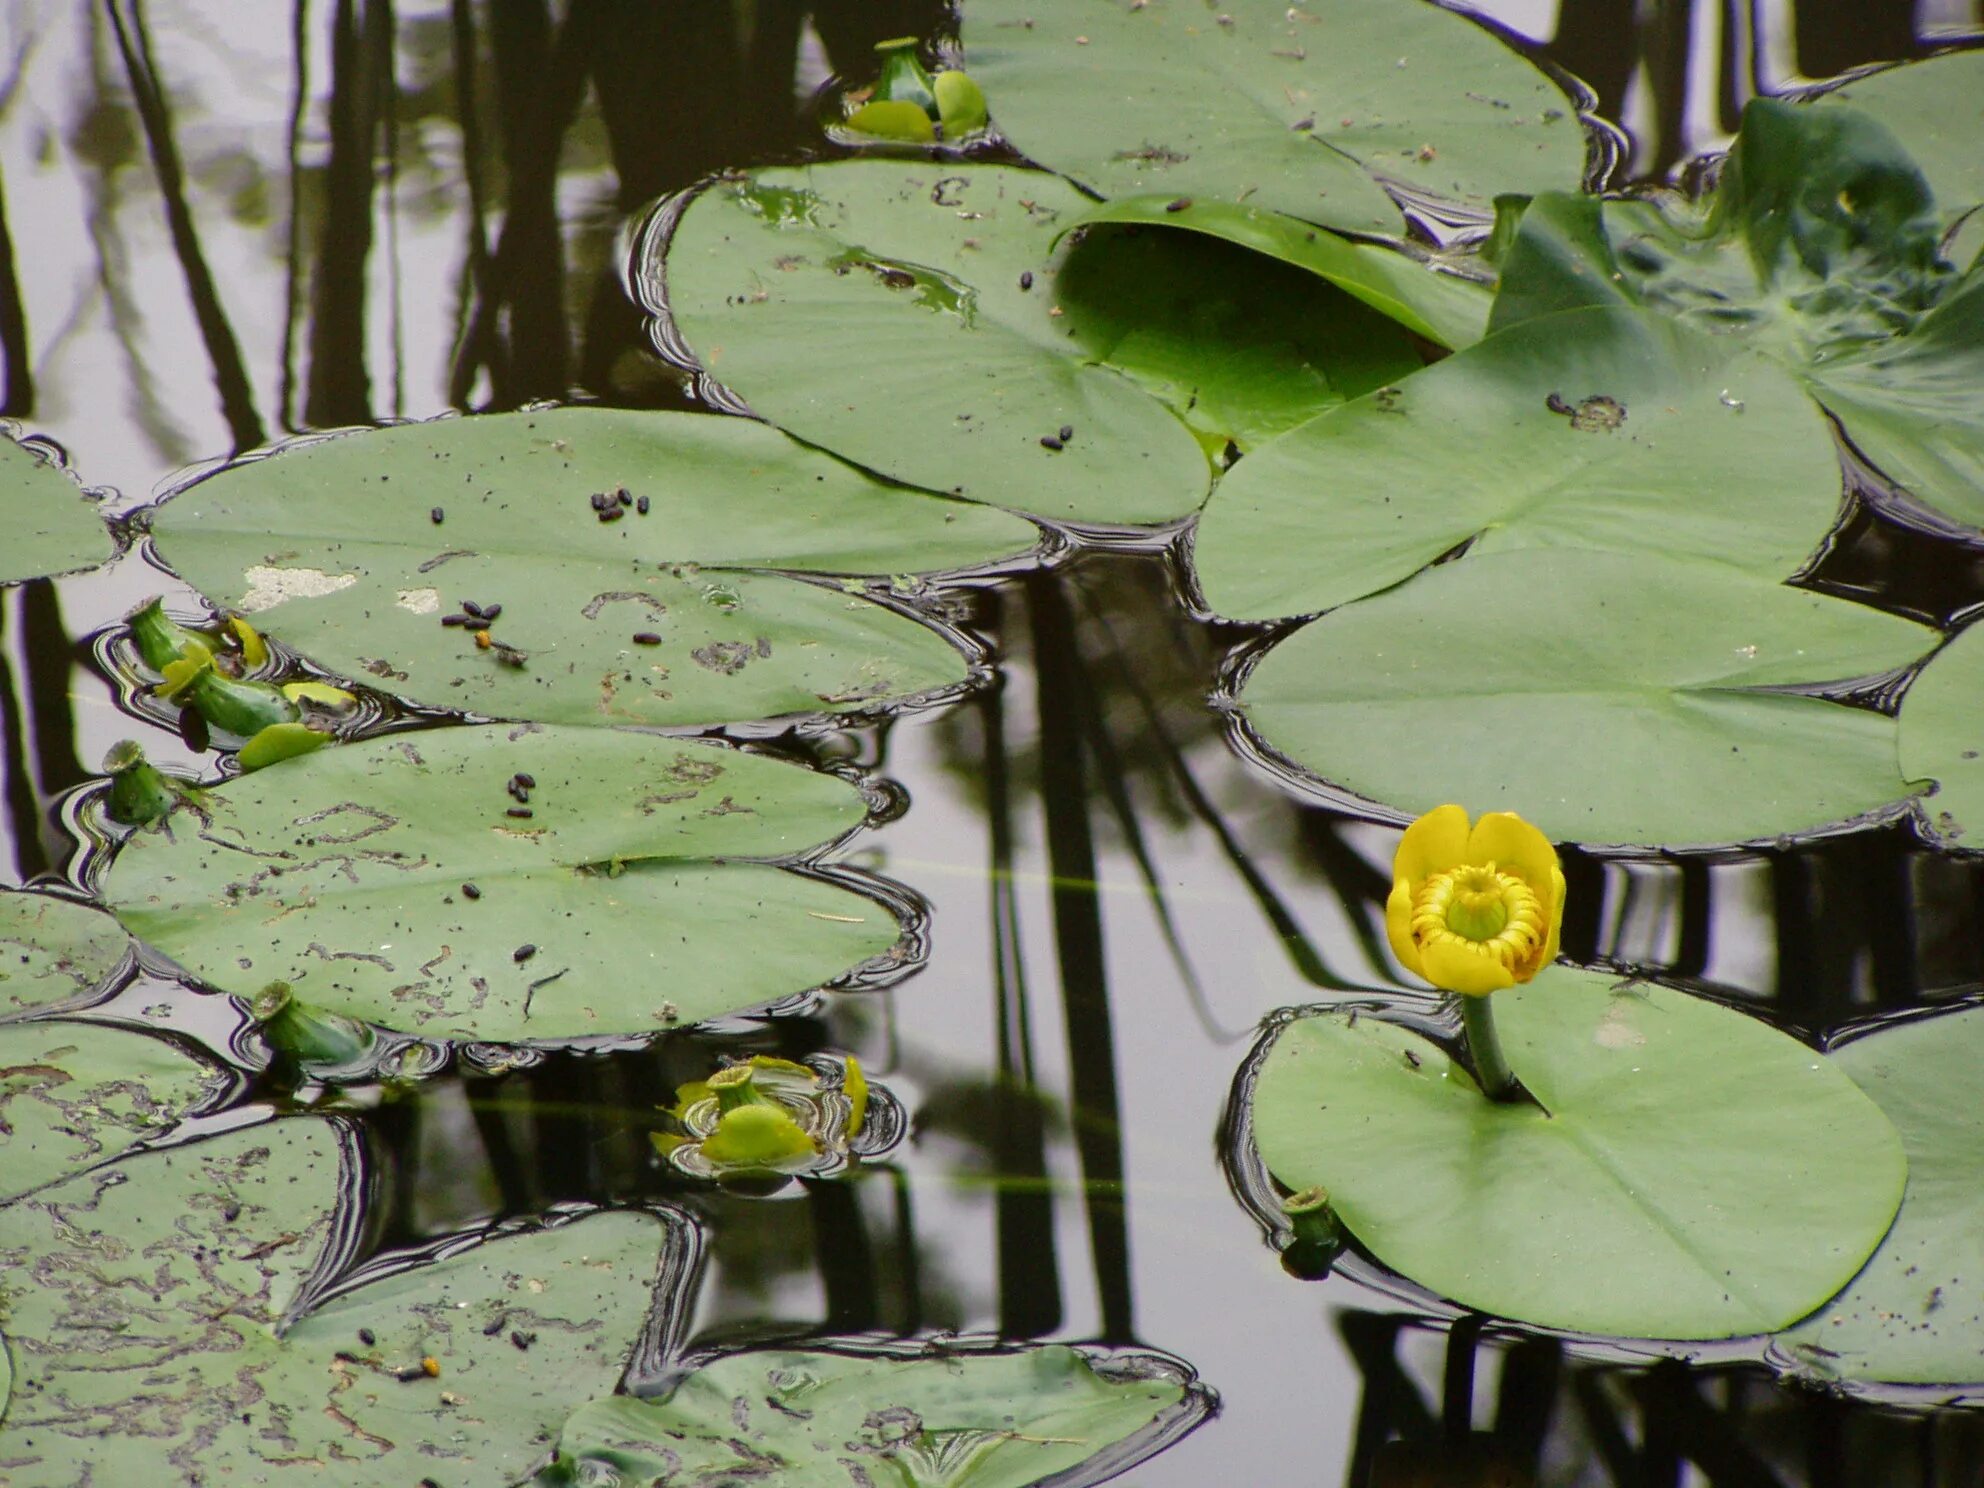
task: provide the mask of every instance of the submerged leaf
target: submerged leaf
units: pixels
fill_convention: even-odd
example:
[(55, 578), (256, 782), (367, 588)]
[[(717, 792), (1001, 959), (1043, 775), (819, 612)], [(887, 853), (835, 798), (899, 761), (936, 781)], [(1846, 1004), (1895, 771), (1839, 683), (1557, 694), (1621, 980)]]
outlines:
[[(890, 487), (750, 420), (573, 408), (442, 420), (320, 440), (229, 467), (183, 491), (156, 514), (159, 547), (180, 574), (327, 667), (429, 705), (557, 723), (684, 725), (860, 708), (965, 681), (965, 658), (938, 632), (834, 586), (750, 570), (894, 574), (982, 564), (1029, 552), (1039, 537), (1033, 526), (1003, 513)], [(444, 624), (464, 601), (501, 607), (496, 621)]]
[(0, 547), (0, 585), (70, 571), (101, 563), (116, 552), (111, 533), (90, 502), (83, 497), (74, 480), (49, 459), (0, 432), (0, 532), (6, 536)]
[(1549, 967), (1532, 983), (1494, 996), (1508, 1062), (1537, 1103), (1485, 1100), (1468, 1072), (1424, 1036), (1374, 1018), (1324, 1014), (1288, 1022), (1271, 1044), (1252, 1092), (1252, 1127), (1262, 1160), (1281, 1185), (1297, 1190), (1322, 1184), (1340, 1221), (1386, 1265), (1461, 1305), (1533, 1324), (1618, 1336), (1701, 1339), (1767, 1332), (1808, 1314), (1842, 1286), (1879, 1242), (1899, 1204), (1906, 1167), (1899, 1138), (1879, 1109), (1824, 1057), (1751, 1017), (1661, 986), (1619, 983), (1603, 974)]
[(1820, 1380), (1949, 1385), (1984, 1384), (1984, 1117), (1972, 1095), (1984, 1056), (1984, 1011), (1974, 1008), (1880, 1027), (1841, 1046), (1832, 1056), (1897, 1126), (1908, 1157), (1908, 1185), (1894, 1226), (1864, 1270), (1824, 1309), (1778, 1339), (1774, 1352), (1802, 1375)]
[(1721, 566), (1555, 548), (1441, 564), (1392, 591), (1335, 611), (1284, 639), (1253, 668), (1240, 697), (1251, 723), (1272, 747), (1323, 779), (1412, 816), (1450, 800), (1518, 812), (1555, 841), (1673, 845), (1742, 841), (1811, 829), (1899, 803), (1910, 793), (1897, 767), (1893, 719), (1798, 690), (1886, 673), (1916, 660), (1937, 638), (1928, 628), (1846, 601), (1750, 579)]
[(332, 1121), (294, 1118), (127, 1160), (0, 1210), (0, 1265), (36, 1284), (12, 1289), (4, 1325), (17, 1372), (0, 1439), (0, 1454), (21, 1482), (328, 1484), (349, 1488), (401, 1488), (424, 1479), (449, 1488), (515, 1483), (528, 1478), (552, 1429), (576, 1403), (614, 1388), (645, 1328), (659, 1258), (682, 1241), (653, 1214), (606, 1213), (450, 1249), (445, 1259), (378, 1279), (319, 1306), (325, 1285), (348, 1260), (364, 1184), (347, 1131)]
[(868, 1355), (819, 1349), (751, 1350), (719, 1356), (687, 1376), (665, 1397), (650, 1401), (623, 1396), (592, 1402), (567, 1421), (559, 1445), (559, 1472), (564, 1482), (729, 1482), (740, 1465), (754, 1478), (771, 1474), (783, 1488), (843, 1488), (861, 1482), (947, 1485), (951, 1488), (1019, 1488), (1048, 1481), (1076, 1488), (1125, 1471), (1206, 1419), (1212, 1398), (1185, 1370), (1149, 1355), (1091, 1360), (1082, 1350), (1051, 1344), (1003, 1351)]
[(1355, 233), (1403, 234), (1403, 219), (1378, 183), (1392, 184), (1403, 196), (1483, 211), (1494, 194), (1577, 188), (1587, 153), (1571, 101), (1540, 71), (1472, 19), (1417, 0), (1379, 6), (1364, 0), (1225, 0), (1215, 11), (1187, 0), (1038, 7), (1015, 0), (970, 0), (962, 7), (961, 36), (968, 68), (986, 90), (999, 131), (1022, 153), (1107, 198), (1147, 191), (1240, 201)]
[[(382, 737), (320, 753), (226, 783), (125, 844), (108, 872), (104, 894), (124, 922), (207, 982), (248, 997), (278, 979), (313, 1007), (419, 1035), (499, 1041), (650, 1032), (754, 1006), (815, 988), (894, 945), (899, 927), (886, 908), (821, 879), (748, 859), (792, 856), (853, 830), (866, 814), (862, 794), (840, 779), (769, 758), (705, 744), (616, 731), (490, 726)], [(528, 778), (528, 806), (519, 805), (510, 783)]]

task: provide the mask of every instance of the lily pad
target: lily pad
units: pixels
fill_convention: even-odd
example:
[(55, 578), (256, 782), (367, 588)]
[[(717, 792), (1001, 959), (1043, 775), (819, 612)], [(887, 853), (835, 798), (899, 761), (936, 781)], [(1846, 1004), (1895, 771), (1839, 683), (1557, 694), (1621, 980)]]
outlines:
[(1825, 108), (1845, 105), (1873, 117), (1889, 129), (1926, 177), (1948, 222), (1984, 203), (1984, 86), (1984, 51), (1964, 50), (1885, 68), (1851, 79), (1820, 96), (1811, 106)]
[(824, 1350), (751, 1350), (718, 1357), (687, 1376), (668, 1396), (654, 1400), (619, 1397), (592, 1402), (567, 1421), (560, 1443), (558, 1471), (562, 1482), (730, 1482), (773, 1475), (782, 1488), (846, 1488), (853, 1483), (945, 1484), (949, 1488), (1019, 1488), (1048, 1481), (1077, 1488), (1126, 1471), (1201, 1422), (1210, 1412), (1211, 1396), (1171, 1361), (1136, 1355), (1099, 1361), (1063, 1344), (1011, 1350), (897, 1356)]
[[(849, 832), (864, 820), (865, 799), (842, 779), (708, 743), (613, 731), (490, 726), (379, 738), (322, 751), (228, 782), (126, 842), (108, 872), (104, 897), (129, 927), (214, 986), (245, 995), (282, 980), (314, 1008), (419, 1035), (497, 1041), (650, 1032), (755, 1006), (819, 986), (896, 943), (899, 926), (884, 906), (821, 879), (750, 859), (794, 855)], [(506, 787), (519, 776), (531, 781), (523, 807)]]
[(669, 1233), (653, 1215), (612, 1212), (487, 1241), (318, 1303), (362, 1222), (355, 1210), (364, 1185), (343, 1127), (326, 1120), (287, 1120), (124, 1161), (0, 1210), (0, 1253), (11, 1279), (6, 1328), (15, 1374), (0, 1452), (20, 1481), (208, 1484), (223, 1481), (401, 1487), (424, 1479), (447, 1487), (526, 1482), (571, 1405), (613, 1387), (646, 1327), (651, 1287)]
[[(889, 487), (748, 419), (574, 408), (432, 421), (322, 440), (230, 467), (182, 492), (156, 514), (161, 553), (189, 581), (327, 667), (428, 705), (561, 723), (679, 725), (851, 709), (963, 682), (966, 661), (942, 635), (839, 587), (749, 570), (893, 574), (980, 564), (1028, 552), (1039, 539), (1031, 525), (999, 512)], [(463, 600), (503, 606), (486, 649), (475, 640), (479, 625), (443, 626)]]
[(1554, 548), (1441, 564), (1394, 590), (1333, 612), (1282, 641), (1255, 666), (1240, 696), (1252, 725), (1273, 748), (1324, 779), (1413, 817), (1448, 800), (1519, 813), (1557, 841), (1674, 845), (1744, 841), (1814, 828), (1894, 804), (1910, 792), (1898, 769), (1893, 719), (1797, 690), (1880, 674), (1910, 664), (1936, 641), (1930, 629), (1847, 601), (1750, 579), (1724, 567)]
[(104, 1161), (160, 1133), (191, 1112), (214, 1102), (232, 1083), (227, 1074), (163, 1038), (93, 1023), (38, 1021), (0, 1026), (0, 1204)]
[(1947, 643), (1912, 682), (1901, 706), (1899, 743), (1901, 768), (1910, 779), (1937, 781), (1936, 793), (1922, 802), (1936, 833), (1954, 845), (1984, 851), (1984, 712), (1978, 705), (1984, 697), (1984, 625), (1972, 624)]
[(688, 207), (666, 248), (666, 308), (706, 370), (780, 427), (898, 480), (1067, 521), (1120, 524), (1177, 518), (1203, 500), (1211, 469), (1180, 417), (1214, 438), (1251, 442), (1262, 428), (1339, 401), (1365, 376), (1380, 380), (1417, 364), (1397, 330), (1316, 276), (1183, 235), (1097, 232), (1074, 247), (1060, 241), (1094, 204), (1056, 177), (1006, 167), (865, 160), (759, 172), (715, 183)]
[(37, 1011), (83, 999), (101, 987), (122, 966), (130, 950), (130, 939), (112, 917), (91, 907), (39, 893), (0, 891), (0, 1017)]
[(1291, 1190), (1323, 1185), (1341, 1222), (1387, 1266), (1467, 1307), (1534, 1324), (1616, 1336), (1705, 1339), (1769, 1332), (1804, 1316), (1838, 1291), (1882, 1239), (1900, 1201), (1906, 1167), (1900, 1139), (1879, 1108), (1825, 1057), (1751, 1017), (1668, 988), (1553, 967), (1529, 985), (1493, 994), (1502, 1041), (1511, 1066), (1539, 1104), (1489, 1102), (1464, 1070), (1424, 1036), (1370, 1017), (1331, 1013), (1288, 1022), (1269, 1049), (1252, 1092), (1253, 1134), (1268, 1171)]
[(1470, 557), (1516, 548), (1599, 548), (1716, 561), (1771, 580), (1790, 576), (1836, 522), (1842, 495), (1837, 459), (1824, 418), (1795, 380), (1767, 356), (1639, 310), (1593, 308), (1526, 321), (1397, 384), (1319, 416), (1247, 457), (1222, 481), (1199, 526), (1193, 560), (1208, 604), (1222, 616), (1249, 619), (1318, 611), (1391, 586), (1459, 544), (1472, 541)]
[(1370, 5), (1362, 0), (1240, 0), (1211, 9), (1189, 0), (1040, 7), (1017, 0), (968, 0), (960, 23), (965, 63), (990, 102), (994, 126), (1021, 152), (1105, 197), (1151, 192), (1248, 203), (1349, 232), (1402, 234), (1405, 224), (1380, 183), (1410, 200), (1481, 212), (1496, 193), (1577, 188), (1587, 149), (1572, 103), (1546, 76), (1474, 21), (1431, 4)]
[(109, 529), (67, 473), (41, 454), (0, 434), (0, 531), (6, 534), (5, 550), (0, 550), (0, 585), (88, 567), (110, 558), (116, 550)]
[(1309, 271), (1323, 278), (1405, 328), (1449, 348), (1459, 349), (1482, 338), (1493, 296), (1490, 287), (1436, 269), (1396, 248), (1352, 242), (1293, 217), (1245, 205), (1156, 195), (1117, 198), (1087, 212), (1084, 223), (1128, 224), (1205, 234)]
[(1900, 1213), (1886, 1239), (1862, 1272), (1820, 1312), (1778, 1340), (1778, 1351), (1800, 1373), (1826, 1380), (1955, 1385), (1984, 1384), (1984, 1118), (1971, 1094), (1984, 1053), (1984, 1010), (1972, 1009), (1883, 1027), (1843, 1045), (1832, 1056), (1897, 1126), (1908, 1157), (1908, 1181)]
[(1806, 108), (1762, 98), (1751, 102), (1717, 189), (1703, 204), (1549, 196), (1525, 210), (1503, 260), (1490, 331), (1575, 305), (1637, 303), (1742, 342), (1782, 363), (1838, 419), (1856, 446), (1887, 475), (1926, 503), (1959, 520), (1984, 526), (1984, 402), (1974, 396), (1984, 369), (1984, 271), (1962, 278), (1937, 256), (1942, 223), (1928, 184), (1894, 135), (1851, 107)]

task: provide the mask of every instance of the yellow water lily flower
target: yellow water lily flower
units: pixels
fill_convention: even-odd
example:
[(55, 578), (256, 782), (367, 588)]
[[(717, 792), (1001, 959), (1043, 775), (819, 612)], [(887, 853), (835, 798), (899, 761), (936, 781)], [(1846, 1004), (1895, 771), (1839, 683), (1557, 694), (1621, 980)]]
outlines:
[(1566, 883), (1555, 850), (1539, 830), (1512, 812), (1489, 812), (1471, 825), (1463, 807), (1448, 803), (1428, 812), (1408, 827), (1398, 847), (1386, 916), (1388, 937), (1398, 959), (1410, 970), (1441, 989), (1476, 997), (1529, 980), (1557, 957)]

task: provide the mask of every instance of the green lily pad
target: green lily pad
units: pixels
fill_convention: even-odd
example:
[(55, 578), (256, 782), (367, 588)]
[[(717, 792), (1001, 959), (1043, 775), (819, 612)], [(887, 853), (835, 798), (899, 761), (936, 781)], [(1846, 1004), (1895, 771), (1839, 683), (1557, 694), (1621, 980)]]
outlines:
[(1894, 135), (1851, 107), (1805, 108), (1761, 98), (1751, 102), (1716, 192), (1701, 205), (1548, 196), (1525, 210), (1504, 258), (1490, 331), (1576, 305), (1639, 303), (1774, 357), (1838, 418), (1855, 445), (1889, 477), (1940, 512), (1984, 526), (1984, 402), (1974, 395), (1984, 371), (1984, 272), (1962, 278), (1937, 255), (1942, 222), (1927, 183)]
[(1850, 80), (1812, 101), (1814, 107), (1827, 108), (1845, 105), (1873, 117), (1890, 130), (1927, 178), (1947, 222), (1984, 203), (1984, 83), (1984, 52), (1968, 49), (1886, 68)]
[(647, 1324), (651, 1287), (668, 1234), (654, 1215), (609, 1213), (487, 1241), (316, 1305), (361, 1223), (354, 1210), (364, 1186), (341, 1126), (324, 1120), (286, 1120), (127, 1160), (0, 1210), (0, 1254), (11, 1278), (5, 1326), (16, 1377), (0, 1438), (0, 1455), (22, 1483), (323, 1484), (401, 1488), (424, 1479), (452, 1488), (527, 1481), (560, 1421), (575, 1403), (614, 1388)]
[(845, 1488), (854, 1483), (944, 1484), (949, 1488), (1019, 1488), (1048, 1481), (1074, 1488), (1125, 1471), (1196, 1425), (1209, 1413), (1210, 1395), (1169, 1362), (1133, 1357), (1096, 1364), (1080, 1350), (1059, 1344), (995, 1352), (957, 1352), (908, 1357), (823, 1350), (750, 1350), (718, 1357), (690, 1374), (660, 1400), (614, 1397), (589, 1403), (567, 1422), (559, 1445), (559, 1481), (727, 1483), (773, 1475), (782, 1488)]
[(1345, 231), (1399, 235), (1404, 223), (1379, 182), (1411, 201), (1429, 200), (1482, 211), (1497, 193), (1577, 188), (1587, 148), (1571, 102), (1547, 77), (1477, 23), (1431, 4), (1370, 5), (1359, 0), (1242, 0), (1213, 9), (1185, 0), (1153, 0), (1143, 5), (1030, 6), (1021, 0), (968, 0), (960, 24), (966, 65), (990, 101), (994, 126), (1021, 152), (1107, 198), (1149, 192), (1250, 203)]
[(1899, 725), (1900, 764), (1909, 779), (1937, 781), (1937, 791), (1922, 804), (1937, 834), (1953, 845), (1984, 851), (1984, 716), (1980, 716), (1979, 699), (1984, 697), (1984, 625), (1973, 624), (1947, 642), (1911, 684), (1903, 700)]
[(1396, 248), (1352, 242), (1293, 217), (1245, 205), (1158, 195), (1117, 198), (1087, 212), (1083, 223), (1131, 224), (1204, 234), (1268, 256), (1318, 275), (1407, 329), (1454, 350), (1472, 344), (1483, 336), (1493, 295), (1487, 286), (1440, 271)]
[(1851, 1278), (1885, 1233), (1900, 1201), (1906, 1168), (1900, 1139), (1879, 1108), (1825, 1057), (1749, 1016), (1664, 987), (1621, 983), (1597, 973), (1551, 967), (1529, 985), (1494, 994), (1497, 1023), (1510, 1065), (1540, 1105), (1485, 1100), (1466, 1071), (1423, 1036), (1373, 1018), (1331, 1013), (1287, 1023), (1269, 1049), (1252, 1092), (1253, 1135), (1269, 1172), (1293, 1190), (1323, 1185), (1341, 1222), (1386, 1265), (1469, 1308), (1544, 1326), (1622, 1336), (1701, 1340), (1774, 1331), (1814, 1310)]
[(188, 1113), (212, 1103), (232, 1084), (229, 1075), (161, 1037), (93, 1023), (38, 1021), (0, 1026), (0, 1203), (93, 1166), (161, 1133)]
[(1252, 619), (1322, 610), (1393, 585), (1460, 543), (1472, 541), (1470, 557), (1516, 548), (1604, 548), (1728, 563), (1765, 579), (1789, 577), (1838, 519), (1842, 482), (1826, 421), (1794, 379), (1766, 356), (1638, 310), (1591, 308), (1525, 321), (1396, 384), (1312, 420), (1245, 458), (1222, 482), (1200, 522), (1193, 560), (1208, 604), (1221, 615)]
[(122, 966), (130, 950), (129, 938), (113, 918), (91, 907), (39, 893), (0, 891), (0, 1017), (35, 1011), (79, 1000), (98, 990)]
[(861, 159), (808, 168), (765, 170), (710, 186), (685, 212), (668, 245), (664, 269), (668, 312), (706, 370), (780, 427), (898, 480), (1064, 520), (1118, 524), (1177, 518), (1203, 500), (1211, 469), (1181, 418), (1215, 441), (1245, 442), (1417, 364), (1399, 331), (1314, 275), (1186, 235), (1093, 231), (1074, 247), (1060, 241), (1094, 204), (1057, 178), (1013, 168)]
[(1270, 745), (1319, 777), (1411, 816), (1452, 800), (1479, 811), (1513, 809), (1558, 841), (1676, 845), (1741, 841), (1810, 829), (1888, 806), (1905, 797), (1892, 718), (1793, 690), (1884, 673), (1914, 661), (1936, 641), (1935, 631), (1850, 602), (1759, 581), (1719, 566), (1556, 548), (1443, 563), (1390, 592), (1335, 611), (1283, 640), (1254, 667), (1240, 696), (1252, 724)]
[[(703, 743), (614, 731), (491, 726), (376, 738), (281, 763), (210, 791), (124, 844), (105, 879), (105, 899), (133, 931), (218, 988), (247, 995), (278, 979), (314, 1008), (425, 1036), (499, 1041), (649, 1032), (755, 1006), (817, 987), (895, 944), (899, 926), (882, 905), (818, 878), (747, 859), (795, 855), (854, 829), (867, 804), (851, 784), (795, 765)], [(535, 780), (520, 808), (505, 787), (518, 772)]]
[(0, 531), (6, 534), (5, 550), (0, 550), (0, 585), (90, 567), (111, 557), (116, 550), (109, 529), (67, 473), (35, 451), (0, 434)]
[[(1028, 552), (1039, 538), (1032, 526), (1000, 512), (892, 488), (750, 420), (573, 408), (431, 421), (313, 442), (228, 468), (182, 492), (156, 514), (161, 553), (189, 581), (327, 667), (428, 705), (558, 723), (678, 725), (852, 709), (965, 681), (966, 661), (941, 634), (838, 587), (739, 569), (892, 574), (975, 565)], [(462, 599), (503, 606), (490, 648), (478, 648), (472, 627), (440, 624)], [(590, 498), (624, 489), (651, 506), (603, 523)]]
[(1906, 1192), (1894, 1227), (1863, 1271), (1823, 1309), (1778, 1340), (1777, 1353), (1799, 1373), (1829, 1381), (1964, 1385), (1984, 1383), (1984, 1116), (1971, 1096), (1984, 1052), (1984, 1010), (1972, 1009), (1882, 1027), (1839, 1048), (1832, 1057), (1887, 1114), (1898, 1130), (1909, 1160)]

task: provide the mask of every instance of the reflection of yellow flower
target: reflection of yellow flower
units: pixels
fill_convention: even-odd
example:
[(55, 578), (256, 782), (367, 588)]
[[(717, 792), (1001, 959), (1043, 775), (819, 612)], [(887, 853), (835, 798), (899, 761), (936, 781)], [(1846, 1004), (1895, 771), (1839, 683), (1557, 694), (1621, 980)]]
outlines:
[(1426, 814), (1407, 828), (1396, 853), (1393, 886), (1387, 905), (1387, 932), (1395, 954), (1406, 967), (1439, 988), (1476, 997), (1531, 979), (1557, 956), (1566, 884), (1555, 851), (1539, 830), (1513, 813), (1491, 811), (1470, 827), (1465, 809), (1448, 803)]

